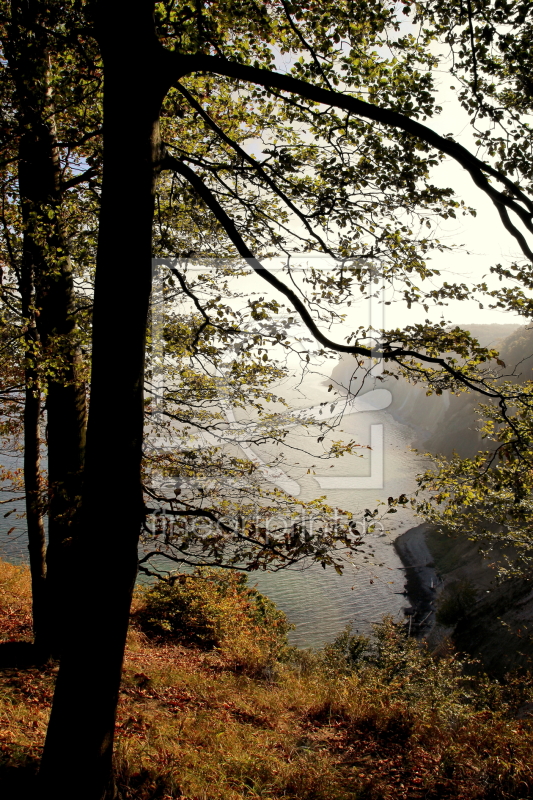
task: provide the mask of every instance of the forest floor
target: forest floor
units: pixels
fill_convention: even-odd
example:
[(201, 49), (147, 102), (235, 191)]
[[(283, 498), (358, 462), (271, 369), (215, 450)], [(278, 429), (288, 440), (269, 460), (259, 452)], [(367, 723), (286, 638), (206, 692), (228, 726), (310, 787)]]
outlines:
[[(291, 651), (285, 660), (257, 673), (220, 650), (205, 651), (164, 640), (150, 640), (133, 622), (129, 635), (117, 722), (116, 773), (123, 798), (141, 800), (180, 798), (184, 800), (405, 800), (417, 798), (452, 798), (456, 800), (533, 797), (533, 682), (525, 673), (498, 684), (480, 675), (468, 677), (454, 654), (443, 648), (436, 659), (389, 622), (381, 627), (372, 656), (351, 667), (338, 649), (325, 654)], [(29, 798), (47, 723), (58, 664), (51, 663), (40, 669), (30, 665), (0, 667), (0, 791), (5, 800)], [(9, 642), (30, 641), (30, 604), (28, 571), (0, 562), (0, 639)]]

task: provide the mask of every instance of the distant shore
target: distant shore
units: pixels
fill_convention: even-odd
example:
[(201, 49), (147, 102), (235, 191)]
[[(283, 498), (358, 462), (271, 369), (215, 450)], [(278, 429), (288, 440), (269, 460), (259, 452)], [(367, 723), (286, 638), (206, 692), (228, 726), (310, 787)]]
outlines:
[(406, 592), (410, 607), (406, 614), (407, 618), (411, 616), (413, 625), (417, 635), (422, 635), (432, 627), (435, 621), (435, 600), (440, 579), (433, 562), (433, 558), (426, 542), (425, 534), (429, 527), (425, 523), (408, 530), (394, 540), (393, 546), (402, 562), (405, 576)]

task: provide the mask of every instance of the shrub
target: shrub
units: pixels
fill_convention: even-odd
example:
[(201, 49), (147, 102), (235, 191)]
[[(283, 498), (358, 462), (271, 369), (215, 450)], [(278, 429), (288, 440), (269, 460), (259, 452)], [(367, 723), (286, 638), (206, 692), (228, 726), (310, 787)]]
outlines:
[(364, 636), (352, 634), (352, 626), (348, 625), (344, 630), (340, 632), (332, 643), (327, 645), (323, 649), (323, 661), (327, 670), (336, 673), (349, 673), (358, 667), (364, 659), (370, 644), (370, 639)]
[(395, 676), (409, 670), (411, 663), (420, 657), (421, 651), (419, 643), (408, 635), (405, 624), (396, 622), (390, 617), (385, 617), (381, 622), (373, 625), (373, 633), (371, 637), (352, 634), (352, 626), (348, 625), (335, 639), (332, 643), (325, 646), (321, 653), (321, 662), (328, 672), (335, 674), (348, 674), (365, 667), (378, 669), (383, 679), (391, 681)]
[(436, 619), (439, 624), (446, 626), (451, 626), (455, 625), (469, 612), (476, 601), (477, 597), (476, 590), (472, 583), (466, 579), (455, 583), (450, 586), (440, 601), (437, 608)]
[(230, 657), (240, 666), (255, 669), (263, 669), (281, 657), (287, 645), (287, 633), (293, 626), (288, 623), (286, 616), (271, 600), (248, 585), (246, 575), (233, 571), (201, 568), (191, 573), (175, 573), (167, 580), (162, 580), (143, 592), (141, 609), (137, 612), (137, 618), (144, 631), (149, 635), (175, 639), (185, 644), (197, 645), (207, 650), (217, 648)]

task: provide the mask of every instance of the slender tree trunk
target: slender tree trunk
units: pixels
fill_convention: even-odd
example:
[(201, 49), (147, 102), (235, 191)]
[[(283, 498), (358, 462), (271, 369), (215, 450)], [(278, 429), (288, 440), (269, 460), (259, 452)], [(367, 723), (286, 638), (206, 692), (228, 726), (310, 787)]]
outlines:
[[(37, 337), (34, 325), (29, 324), (26, 336), (25, 404), (24, 409), (24, 478), (26, 498), (26, 512), (32, 593), (33, 630), (35, 647), (38, 654), (46, 657), (48, 649), (48, 631), (46, 607), (46, 541), (42, 510), (40, 464), (40, 452), (41, 392), (36, 371), (33, 366), (35, 356), (34, 347)], [(27, 304), (23, 314), (28, 320), (30, 312)]]
[(63, 359), (62, 368), (48, 380), (46, 406), (47, 416), (48, 470), (48, 546), (46, 555), (47, 571), (47, 611), (49, 618), (49, 645), (51, 654), (60, 655), (66, 630), (71, 623), (70, 614), (72, 544), (77, 534), (78, 517), (81, 501), (86, 425), (85, 385), (80, 379), (81, 358), (76, 337), (72, 278), (68, 259), (63, 259), (58, 278), (47, 282), (46, 291), (39, 296), (39, 304), (42, 310), (39, 319), (43, 348), (53, 356), (60, 349)]
[(160, 77), (160, 49), (154, 33), (151, 1), (132, 5), (124, 0), (100, 4), (99, 37), (104, 59), (104, 169), (94, 302), (92, 371), (81, 531), (76, 547), (76, 618), (61, 663), (41, 767), (43, 791), (58, 799), (99, 800), (113, 795), (112, 754), (116, 711), (132, 593), (137, 573), (137, 545), (143, 514), (141, 475), (144, 363), (147, 318), (151, 285), (151, 244), (155, 181), (160, 160), (159, 119), (161, 101), (167, 89)]
[[(76, 339), (73, 283), (61, 213), (61, 176), (50, 87), (46, 27), (40, 24), (40, 15), (44, 7), (40, 0), (12, 1), (12, 18), (6, 50), (16, 89), (19, 125), (19, 187), (24, 228), (22, 278), (23, 312), (34, 324), (29, 341), (34, 351), (26, 355), (32, 365), (28, 374), (25, 417), (25, 476), (32, 587), (38, 591), (33, 597), (34, 625), (37, 630), (41, 655), (58, 654), (68, 621), (67, 614), (70, 605), (66, 580), (69, 571), (70, 543), (75, 533), (76, 512), (80, 504), (85, 440), (85, 388), (79, 378), (80, 354)], [(39, 472), (38, 416), (41, 412), (37, 378), (36, 358), (48, 362), (47, 394), (49, 543), (46, 555), (46, 567), (43, 561), (44, 529), (37, 485)]]

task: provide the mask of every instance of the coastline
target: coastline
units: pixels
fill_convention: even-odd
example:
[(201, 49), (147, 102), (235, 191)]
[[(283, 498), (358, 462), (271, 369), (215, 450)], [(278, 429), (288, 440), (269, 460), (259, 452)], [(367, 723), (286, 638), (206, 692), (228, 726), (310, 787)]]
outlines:
[(437, 588), (441, 583), (441, 579), (435, 567), (432, 555), (426, 542), (425, 533), (430, 527), (426, 522), (404, 532), (394, 540), (393, 545), (403, 565), (407, 598), (411, 608), (406, 610), (406, 616), (412, 620), (411, 624), (415, 635), (422, 636), (428, 632), (435, 623), (435, 600), (437, 593)]

